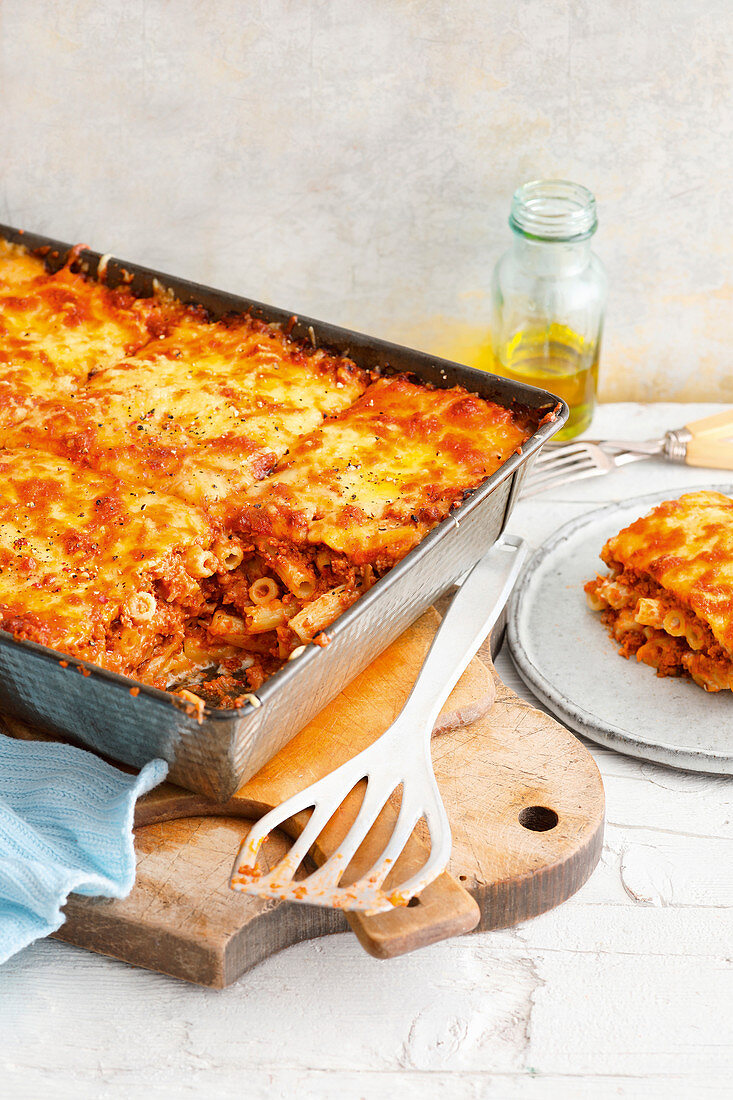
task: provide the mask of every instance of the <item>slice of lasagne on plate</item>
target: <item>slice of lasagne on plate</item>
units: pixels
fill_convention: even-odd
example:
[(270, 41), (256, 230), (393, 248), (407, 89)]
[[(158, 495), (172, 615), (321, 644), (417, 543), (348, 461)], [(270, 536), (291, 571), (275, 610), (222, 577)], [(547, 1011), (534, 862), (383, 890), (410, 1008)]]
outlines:
[(647, 516), (642, 517), (607, 541), (600, 555), (612, 574), (598, 577), (585, 585), (586, 598), (592, 610), (600, 611), (610, 634), (619, 644), (621, 655), (635, 656), (656, 669), (659, 676), (687, 675), (709, 692), (733, 687), (733, 500), (717, 492), (699, 491), (662, 503)]

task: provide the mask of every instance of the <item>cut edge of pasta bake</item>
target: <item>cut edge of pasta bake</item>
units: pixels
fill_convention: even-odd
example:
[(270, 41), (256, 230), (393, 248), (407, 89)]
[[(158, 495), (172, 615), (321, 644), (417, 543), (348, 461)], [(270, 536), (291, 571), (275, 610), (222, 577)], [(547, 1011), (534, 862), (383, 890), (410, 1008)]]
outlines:
[(733, 688), (733, 500), (721, 493), (704, 490), (664, 502), (608, 540), (600, 556), (611, 572), (587, 582), (584, 589), (589, 607), (598, 613), (623, 657), (635, 657), (655, 669), (658, 676), (687, 676), (710, 693)]

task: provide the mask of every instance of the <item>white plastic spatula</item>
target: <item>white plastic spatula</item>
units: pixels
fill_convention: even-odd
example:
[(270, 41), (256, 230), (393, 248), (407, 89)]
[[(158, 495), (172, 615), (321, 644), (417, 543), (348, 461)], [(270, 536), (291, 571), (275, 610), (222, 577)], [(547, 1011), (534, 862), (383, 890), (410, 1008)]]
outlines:
[[(430, 749), (431, 735), (441, 708), (502, 611), (528, 550), (523, 540), (505, 535), (467, 575), (445, 614), (405, 706), (389, 729), (367, 748), (345, 764), (266, 814), (251, 830), (237, 855), (230, 881), (231, 888), (257, 896), (376, 913), (406, 904), (446, 868), (451, 848), (450, 827), (433, 772)], [(335, 852), (316, 871), (297, 881), (294, 874), (323, 829), (352, 790), (364, 779), (368, 782), (358, 816)], [(393, 833), (376, 863), (356, 881), (342, 884), (346, 870), (390, 796), (402, 786), (401, 804)], [(312, 807), (310, 820), (285, 857), (268, 873), (257, 867), (258, 852), (267, 835), (294, 815)], [(386, 890), (382, 887), (417, 823), (423, 817), (428, 825), (431, 847), (427, 862), (414, 876)]]

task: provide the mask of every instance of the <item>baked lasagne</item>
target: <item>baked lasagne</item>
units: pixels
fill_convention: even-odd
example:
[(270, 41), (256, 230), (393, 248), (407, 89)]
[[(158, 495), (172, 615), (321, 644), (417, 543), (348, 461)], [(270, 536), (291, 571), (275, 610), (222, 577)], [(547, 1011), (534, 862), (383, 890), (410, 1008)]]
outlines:
[(59, 650), (68, 662), (81, 658), (162, 689), (190, 692), (214, 704), (237, 706), (303, 644), (326, 642), (325, 629), (525, 442), (537, 424), (519, 409), (509, 410), (458, 387), (437, 389), (404, 376), (381, 376), (247, 314), (212, 322), (198, 307), (186, 307), (163, 293), (144, 299), (84, 276), (76, 249), (57, 273), (20, 247), (0, 243), (0, 628)]
[(590, 608), (598, 612), (624, 657), (635, 654), (637, 659), (655, 668), (659, 676), (688, 676), (709, 692), (733, 687), (733, 500), (719, 493), (701, 490), (663, 503), (607, 541), (600, 556), (612, 573), (598, 577), (584, 586)]

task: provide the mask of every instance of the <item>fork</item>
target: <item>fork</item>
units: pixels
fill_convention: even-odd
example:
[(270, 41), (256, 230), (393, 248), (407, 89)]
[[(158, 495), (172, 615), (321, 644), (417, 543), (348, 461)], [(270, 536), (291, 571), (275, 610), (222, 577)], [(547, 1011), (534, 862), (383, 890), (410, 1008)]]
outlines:
[(617, 466), (652, 457), (658, 457), (692, 466), (733, 470), (733, 411), (727, 411), (693, 422), (680, 429), (667, 431), (662, 438), (648, 441), (582, 440), (567, 444), (547, 444), (538, 456), (526, 480), (522, 495), (529, 496), (572, 481), (604, 474)]
[[(403, 906), (445, 870), (451, 850), (450, 827), (433, 772), (430, 749), (432, 730), (445, 701), (500, 615), (528, 552), (524, 540), (504, 535), (467, 575), (447, 610), (404, 707), (393, 724), (376, 741), (345, 764), (270, 811), (254, 825), (239, 850), (230, 879), (231, 888), (260, 897), (301, 902), (375, 914)], [(355, 821), (337, 849), (317, 870), (297, 881), (293, 876), (319, 835), (353, 789), (366, 778), (366, 790)], [(376, 862), (356, 882), (340, 885), (347, 869), (391, 795), (401, 784), (402, 796), (394, 830)], [(257, 867), (258, 851), (269, 833), (295, 815), (312, 807), (309, 822), (284, 858), (266, 874)], [(387, 891), (382, 886), (418, 822), (424, 818), (430, 835), (430, 853), (425, 863), (414, 876)]]
[(613, 451), (601, 441), (579, 441), (567, 444), (546, 444), (536, 459), (521, 491), (521, 497), (529, 497), (570, 482), (608, 473), (615, 467), (650, 457), (656, 452), (633, 453), (629, 451)]

